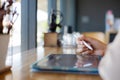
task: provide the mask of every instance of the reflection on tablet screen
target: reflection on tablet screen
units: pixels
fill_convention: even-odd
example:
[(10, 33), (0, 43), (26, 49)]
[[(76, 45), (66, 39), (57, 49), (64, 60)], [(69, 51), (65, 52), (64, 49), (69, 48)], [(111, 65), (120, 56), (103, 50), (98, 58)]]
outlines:
[(97, 68), (98, 67), (99, 61), (99, 57), (94, 55), (82, 55), (68, 54), (51, 54), (45, 58), (37, 63), (37, 66), (41, 67), (39, 68), (50, 69), (73, 69), (88, 68), (86, 69), (90, 68), (88, 69), (92, 68), (90, 69)]

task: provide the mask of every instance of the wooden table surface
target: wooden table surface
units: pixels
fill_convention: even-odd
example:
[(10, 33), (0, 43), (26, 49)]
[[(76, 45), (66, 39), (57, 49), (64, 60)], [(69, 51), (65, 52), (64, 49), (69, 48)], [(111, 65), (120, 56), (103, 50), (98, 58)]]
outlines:
[(36, 73), (38, 72), (32, 72), (30, 66), (31, 64), (37, 60), (39, 60), (45, 56), (46, 55), (50, 53), (66, 53), (68, 54), (73, 53), (73, 54), (75, 53), (75, 49), (66, 49), (56, 48), (48, 47), (42, 48), (44, 47), (38, 47), (40, 48), (30, 50), (22, 53), (16, 54), (13, 56), (13, 63), (11, 71), (4, 73), (0, 74), (0, 80), (102, 80), (99, 75), (90, 75), (76, 74), (60, 73), (46, 73), (48, 72), (44, 73), (42, 72)]

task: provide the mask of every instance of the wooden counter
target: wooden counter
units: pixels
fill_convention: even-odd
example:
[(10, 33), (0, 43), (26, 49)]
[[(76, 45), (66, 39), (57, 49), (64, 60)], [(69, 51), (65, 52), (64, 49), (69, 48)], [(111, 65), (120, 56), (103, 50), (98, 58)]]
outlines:
[(48, 47), (42, 48), (44, 47), (38, 47), (40, 48), (30, 50), (22, 53), (16, 54), (13, 56), (13, 66), (10, 72), (8, 72), (0, 74), (0, 80), (102, 80), (99, 75), (90, 75), (76, 74), (60, 73), (42, 73), (32, 72), (30, 68), (30, 65), (37, 60), (41, 59), (42, 58), (46, 55), (50, 53), (65, 53), (69, 54), (71, 53), (75, 53), (75, 49), (68, 49), (54, 48)]

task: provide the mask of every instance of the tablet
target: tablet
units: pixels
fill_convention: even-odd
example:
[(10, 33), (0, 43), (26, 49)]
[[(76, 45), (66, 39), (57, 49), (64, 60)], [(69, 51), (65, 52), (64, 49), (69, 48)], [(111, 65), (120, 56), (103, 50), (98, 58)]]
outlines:
[(43, 72), (56, 72), (65, 73), (69, 73), (84, 74), (98, 74), (98, 65), (101, 58), (100, 56), (90, 55), (84, 55), (68, 54), (49, 54), (49, 55), (38, 61), (37, 61), (31, 65), (32, 71)]

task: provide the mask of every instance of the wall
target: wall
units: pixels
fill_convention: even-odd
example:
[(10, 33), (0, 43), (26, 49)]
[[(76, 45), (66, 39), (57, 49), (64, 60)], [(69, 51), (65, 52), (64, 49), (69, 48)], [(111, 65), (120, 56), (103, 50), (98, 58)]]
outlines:
[(115, 15), (115, 17), (120, 17), (120, 0), (77, 0), (76, 9), (77, 16), (76, 14), (77, 18), (76, 17), (77, 21), (77, 25), (76, 30), (81, 32), (85, 32), (90, 31), (88, 32), (93, 31), (100, 31), (104, 32), (105, 28), (105, 15), (106, 11), (110, 9), (114, 11), (113, 12)]
[(37, 40), (37, 34), (36, 36), (37, 30), (37, 26), (36, 28), (37, 24), (37, 12), (36, 14), (37, 10), (37, 1), (35, 0), (21, 0), (21, 51), (25, 51), (30, 49), (35, 48), (37, 47), (36, 40), (37, 42), (36, 38)]
[(73, 27), (73, 30), (75, 30), (76, 24), (76, 16), (75, 18), (76, 12), (76, 0), (60, 0), (60, 9), (63, 14), (63, 18), (64, 16), (62, 24), (64, 28), (65, 25), (69, 25)]

